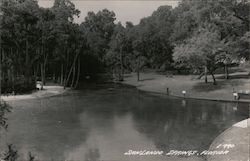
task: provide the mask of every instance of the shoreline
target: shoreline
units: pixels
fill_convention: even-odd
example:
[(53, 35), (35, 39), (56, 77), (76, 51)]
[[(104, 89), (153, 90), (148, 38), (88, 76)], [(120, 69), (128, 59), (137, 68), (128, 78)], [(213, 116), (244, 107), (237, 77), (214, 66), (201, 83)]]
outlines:
[[(117, 82), (120, 84), (126, 85), (134, 87), (138, 90), (154, 94), (158, 94), (178, 98), (187, 99), (202, 100), (223, 102), (242, 103), (250, 103), (250, 99), (244, 99), (234, 100), (231, 89), (235, 89), (239, 91), (239, 89), (244, 90), (242, 89), (250, 90), (250, 79), (245, 79), (242, 84), (234, 86), (230, 86), (230, 84), (220, 89), (214, 89), (210, 91), (195, 91), (194, 87), (198, 85), (199, 86), (205, 86), (214, 88), (220, 85), (214, 86), (210, 84), (206, 84), (201, 80), (194, 80), (192, 75), (184, 76), (176, 75), (170, 78), (160, 74), (154, 73), (141, 73), (142, 80), (138, 82), (135, 74), (127, 74), (125, 77), (123, 82)], [(5, 101), (22, 100), (27, 99), (31, 99), (49, 97), (59, 95), (64, 93), (69, 90), (68, 88), (64, 89), (61, 85), (46, 85), (43, 90), (35, 90), (28, 94), (14, 95), (1, 95), (1, 99)], [(182, 92), (185, 89), (186, 94), (184, 96)], [(219, 79), (217, 84), (221, 83)], [(243, 80), (238, 80), (241, 82)], [(166, 91), (169, 90), (169, 93)]]
[(137, 88), (138, 87), (128, 84), (121, 83), (121, 84), (126, 85), (133, 87), (134, 87), (138, 90), (142, 92), (144, 92), (157, 95), (162, 95), (170, 97), (183, 99), (186, 100), (198, 100), (203, 101), (201, 100), (208, 101), (220, 102), (231, 103), (250, 103), (250, 99), (249, 101), (247, 100), (230, 100), (216, 99), (204, 98), (190, 97), (186, 97), (175, 95), (169, 95), (171, 94), (167, 95), (166, 93), (154, 91), (149, 91)]
[(38, 90), (32, 91), (32, 92), (28, 94), (15, 95), (11, 95), (5, 96), (7, 95), (1, 95), (1, 99), (4, 101), (8, 102), (9, 101), (21, 100), (32, 99), (45, 98), (60, 95), (68, 91), (67, 87), (65, 90), (62, 86), (56, 85), (52, 85), (54, 86), (44, 86), (44, 89), (42, 90)]
[(122, 83), (120, 84), (125, 85), (133, 87), (142, 92), (144, 92), (157, 95), (161, 95), (177, 98), (188, 100), (198, 100), (211, 101), (218, 102), (233, 103), (250, 103), (250, 99), (249, 101), (247, 100), (231, 100), (215, 99), (206, 98), (190, 97), (185, 97), (178, 95), (174, 95), (168, 94), (167, 96), (167, 94), (163, 92), (151, 91), (138, 88), (136, 86), (124, 83)]
[[(243, 99), (235, 100), (233, 97), (231, 89), (249, 89), (250, 87), (250, 80), (246, 79), (244, 81), (243, 85), (232, 86), (228, 85), (220, 89), (215, 89), (211, 91), (195, 91), (196, 86), (209, 86), (209, 85), (214, 88), (218, 86), (213, 86), (210, 84), (201, 84), (204, 83), (200, 80), (192, 80), (192, 76), (179, 76), (177, 75), (172, 78), (167, 78), (163, 75), (158, 74), (154, 73), (143, 73), (141, 74), (144, 79), (140, 80), (142, 81), (137, 82), (135, 74), (130, 74), (126, 76), (123, 82), (119, 82), (122, 84), (129, 85), (134, 87), (141, 91), (150, 92), (150, 93), (167, 95), (171, 97), (173, 97), (187, 99), (205, 100), (212, 101), (226, 102), (243, 103), (250, 103), (250, 99)], [(185, 90), (187, 92), (184, 97), (182, 94), (182, 90)], [(169, 94), (167, 94), (167, 88), (171, 86)], [(218, 83), (221, 83), (221, 80), (218, 80)]]

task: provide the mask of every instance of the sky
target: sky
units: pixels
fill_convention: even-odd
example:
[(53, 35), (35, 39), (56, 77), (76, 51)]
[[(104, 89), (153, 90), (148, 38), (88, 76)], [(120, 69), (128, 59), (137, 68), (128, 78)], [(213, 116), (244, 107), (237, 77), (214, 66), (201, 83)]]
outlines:
[[(143, 0), (138, 1), (136, 0), (91, 0), (93, 1), (85, 0), (71, 0), (75, 5), (75, 7), (81, 11), (80, 17), (76, 19), (75, 18), (75, 22), (80, 23), (84, 21), (84, 19), (89, 11), (94, 11), (95, 13), (105, 8), (115, 12), (116, 16), (117, 22), (119, 21), (123, 24), (124, 24), (128, 21), (132, 21), (135, 25), (139, 23), (142, 18), (150, 16), (159, 6), (166, 5), (170, 5), (174, 7), (178, 6), (178, 0), (155, 0), (157, 1)], [(51, 7), (53, 4), (54, 0), (38, 0), (38, 4), (42, 7)]]

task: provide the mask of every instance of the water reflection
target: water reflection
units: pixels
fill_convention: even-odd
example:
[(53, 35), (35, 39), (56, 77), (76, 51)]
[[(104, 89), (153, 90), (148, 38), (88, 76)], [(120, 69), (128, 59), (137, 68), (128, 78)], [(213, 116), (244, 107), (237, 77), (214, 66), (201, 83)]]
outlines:
[(11, 103), (14, 107), (14, 112), (9, 115), (9, 131), (1, 138), (0, 147), (4, 146), (8, 143), (14, 143), (17, 147), (20, 154), (20, 158), (25, 158), (28, 152), (31, 151), (36, 155), (37, 160), (45, 161), (46, 160), (89, 160), (93, 161), (102, 160), (129, 160), (138, 161), (166, 160), (166, 157), (127, 157), (122, 154), (130, 150), (141, 150), (146, 149), (167, 151), (172, 149), (181, 150), (206, 150), (214, 138), (220, 133), (234, 123), (248, 117), (249, 111), (247, 104), (238, 104), (235, 111), (236, 104), (205, 101), (185, 100), (166, 97), (168, 96), (156, 96), (142, 92), (138, 92), (136, 89), (112, 85), (113, 91), (108, 90), (110, 85), (94, 89), (86, 89), (65, 96), (55, 97), (40, 100), (18, 101), (14, 101)]
[(9, 127), (8, 131), (5, 136), (6, 140), (6, 144), (8, 143), (12, 143), (16, 145), (22, 158), (30, 151), (36, 155), (36, 158), (40, 158), (42, 159), (49, 158), (52, 160), (64, 160), (65, 158), (62, 154), (67, 150), (79, 145), (86, 140), (88, 133), (89, 125), (81, 122), (79, 117), (83, 110), (79, 108), (74, 108), (74, 104), (72, 107), (72, 103), (68, 103), (64, 100), (60, 101), (51, 101), (54, 99), (49, 99), (40, 101), (38, 100), (14, 102), (13, 105), (16, 107), (12, 113), (9, 118)]
[(100, 156), (99, 149), (89, 149), (87, 153), (85, 155), (85, 161), (99, 161)]

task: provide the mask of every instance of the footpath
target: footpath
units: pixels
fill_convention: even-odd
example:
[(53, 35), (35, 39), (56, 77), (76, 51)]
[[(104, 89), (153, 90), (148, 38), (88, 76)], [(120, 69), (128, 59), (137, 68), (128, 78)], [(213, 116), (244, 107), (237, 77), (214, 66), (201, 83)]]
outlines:
[(1, 98), (2, 99), (5, 101), (19, 100), (30, 99), (40, 98), (49, 97), (62, 94), (68, 90), (66, 88), (66, 90), (61, 86), (45, 86), (42, 88), (44, 88), (43, 90), (39, 90), (33, 91), (33, 92), (29, 94), (17, 95), (2, 95)]

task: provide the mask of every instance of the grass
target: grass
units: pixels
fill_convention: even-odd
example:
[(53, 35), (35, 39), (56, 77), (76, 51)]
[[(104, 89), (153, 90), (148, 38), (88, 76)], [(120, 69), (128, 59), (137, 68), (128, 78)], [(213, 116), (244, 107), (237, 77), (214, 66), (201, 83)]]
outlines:
[[(184, 90), (187, 92), (186, 97), (204, 99), (219, 100), (223, 100), (230, 101), (235, 99), (232, 94), (234, 90), (235, 91), (246, 90), (250, 90), (250, 81), (249, 77), (248, 72), (240, 72), (234, 73), (230, 75), (230, 79), (227, 80), (223, 78), (221, 74), (217, 74), (216, 77), (217, 81), (217, 85), (213, 85), (211, 76), (208, 76), (208, 83), (205, 83), (203, 79), (198, 80), (196, 75), (174, 75), (171, 77), (166, 77), (165, 75), (153, 72), (149, 72), (145, 73), (140, 73), (141, 81), (137, 82), (137, 77), (135, 73), (131, 74), (127, 74), (123, 83), (126, 84), (135, 86), (141, 90), (160, 93), (166, 93), (168, 87), (170, 91), (170, 95), (179, 96), (183, 96), (182, 91)], [(242, 100), (245, 101), (250, 101), (250, 100)]]

